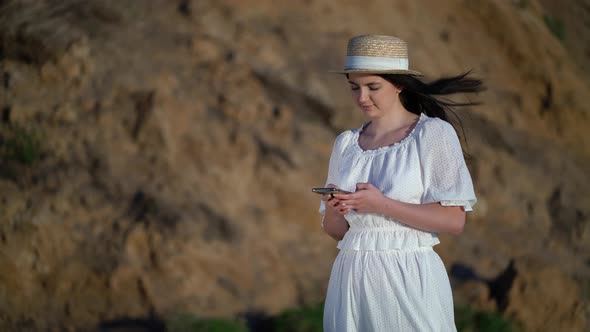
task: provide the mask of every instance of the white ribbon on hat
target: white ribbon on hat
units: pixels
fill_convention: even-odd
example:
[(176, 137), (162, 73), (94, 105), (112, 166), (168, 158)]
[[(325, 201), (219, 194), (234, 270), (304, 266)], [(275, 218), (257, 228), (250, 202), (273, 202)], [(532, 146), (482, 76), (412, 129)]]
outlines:
[(345, 66), (346, 70), (408, 70), (409, 66), (409, 62), (408, 59), (402, 58), (378, 57), (368, 56), (347, 56)]

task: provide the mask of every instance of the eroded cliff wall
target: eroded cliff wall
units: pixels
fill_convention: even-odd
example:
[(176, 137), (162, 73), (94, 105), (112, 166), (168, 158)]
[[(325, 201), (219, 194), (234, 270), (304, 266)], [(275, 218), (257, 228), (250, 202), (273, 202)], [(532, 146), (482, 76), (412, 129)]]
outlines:
[[(344, 78), (326, 72), (342, 66), (346, 43), (351, 36), (364, 33), (392, 34), (409, 41), (411, 66), (433, 78), (471, 70), (485, 81), (489, 89), (475, 98), (484, 105), (460, 111), (466, 131), (469, 162), (479, 201), (462, 236), (443, 238), (437, 250), (448, 265), (461, 261), (487, 276), (497, 275), (514, 259), (517, 274), (506, 295), (505, 315), (521, 322), (526, 330), (580, 330), (587, 327), (590, 268), (590, 198), (587, 194), (590, 164), (588, 82), (580, 73), (584, 58), (571, 53), (546, 26), (547, 9), (537, 1), (355, 1), (301, 0), (278, 6), (274, 1), (105, 1), (38, 1), (12, 0), (0, 2), (2, 142), (4, 146), (0, 171), (0, 318), (8, 328), (25, 323), (38, 327), (92, 327), (102, 320), (190, 311), (205, 316), (229, 316), (248, 311), (274, 312), (323, 299), (336, 244), (319, 230), (318, 199), (309, 189), (323, 183), (332, 142), (339, 131), (357, 126), (364, 120), (354, 108)], [(484, 284), (453, 282), (456, 301), (492, 309), (496, 308)], [(31, 159), (14, 158), (10, 137), (39, 137)]]

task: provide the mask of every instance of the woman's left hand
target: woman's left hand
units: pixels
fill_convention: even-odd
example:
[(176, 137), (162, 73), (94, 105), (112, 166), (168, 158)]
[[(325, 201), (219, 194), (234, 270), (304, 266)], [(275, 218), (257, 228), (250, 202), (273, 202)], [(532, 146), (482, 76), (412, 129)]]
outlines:
[(335, 194), (334, 196), (340, 200), (340, 208), (343, 210), (344, 214), (352, 210), (363, 213), (379, 213), (387, 197), (378, 189), (370, 183), (358, 183), (355, 192), (350, 194)]

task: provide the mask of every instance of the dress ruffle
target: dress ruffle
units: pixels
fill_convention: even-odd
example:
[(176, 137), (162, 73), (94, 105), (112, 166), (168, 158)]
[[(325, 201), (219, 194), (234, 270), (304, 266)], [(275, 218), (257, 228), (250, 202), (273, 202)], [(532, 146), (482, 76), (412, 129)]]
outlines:
[(443, 206), (461, 206), (463, 207), (465, 211), (471, 211), (473, 210), (473, 206), (476, 202), (475, 198), (472, 200), (441, 200), (440, 203)]
[(441, 242), (435, 234), (426, 232), (410, 228), (402, 228), (398, 226), (392, 226), (390, 227), (351, 227), (347, 232), (342, 240), (338, 244), (339, 250), (370, 251), (405, 250), (410, 250), (425, 247), (431, 247)]

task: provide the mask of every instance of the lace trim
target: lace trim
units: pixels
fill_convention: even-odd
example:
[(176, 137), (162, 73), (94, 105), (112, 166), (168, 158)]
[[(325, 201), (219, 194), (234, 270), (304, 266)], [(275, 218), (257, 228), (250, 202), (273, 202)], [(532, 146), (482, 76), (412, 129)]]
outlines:
[(443, 206), (463, 206), (465, 211), (473, 211), (473, 207), (471, 202), (466, 200), (443, 200), (439, 203)]
[(413, 139), (417, 130), (422, 124), (427, 117), (424, 113), (421, 113), (416, 124), (414, 126), (410, 133), (399, 141), (392, 144), (380, 147), (373, 149), (364, 150), (359, 144), (359, 137), (362, 131), (367, 127), (370, 122), (364, 123), (362, 127), (354, 131), (354, 136), (352, 137), (355, 149), (360, 152), (364, 154), (373, 154), (382, 152), (405, 144), (409, 141)]

